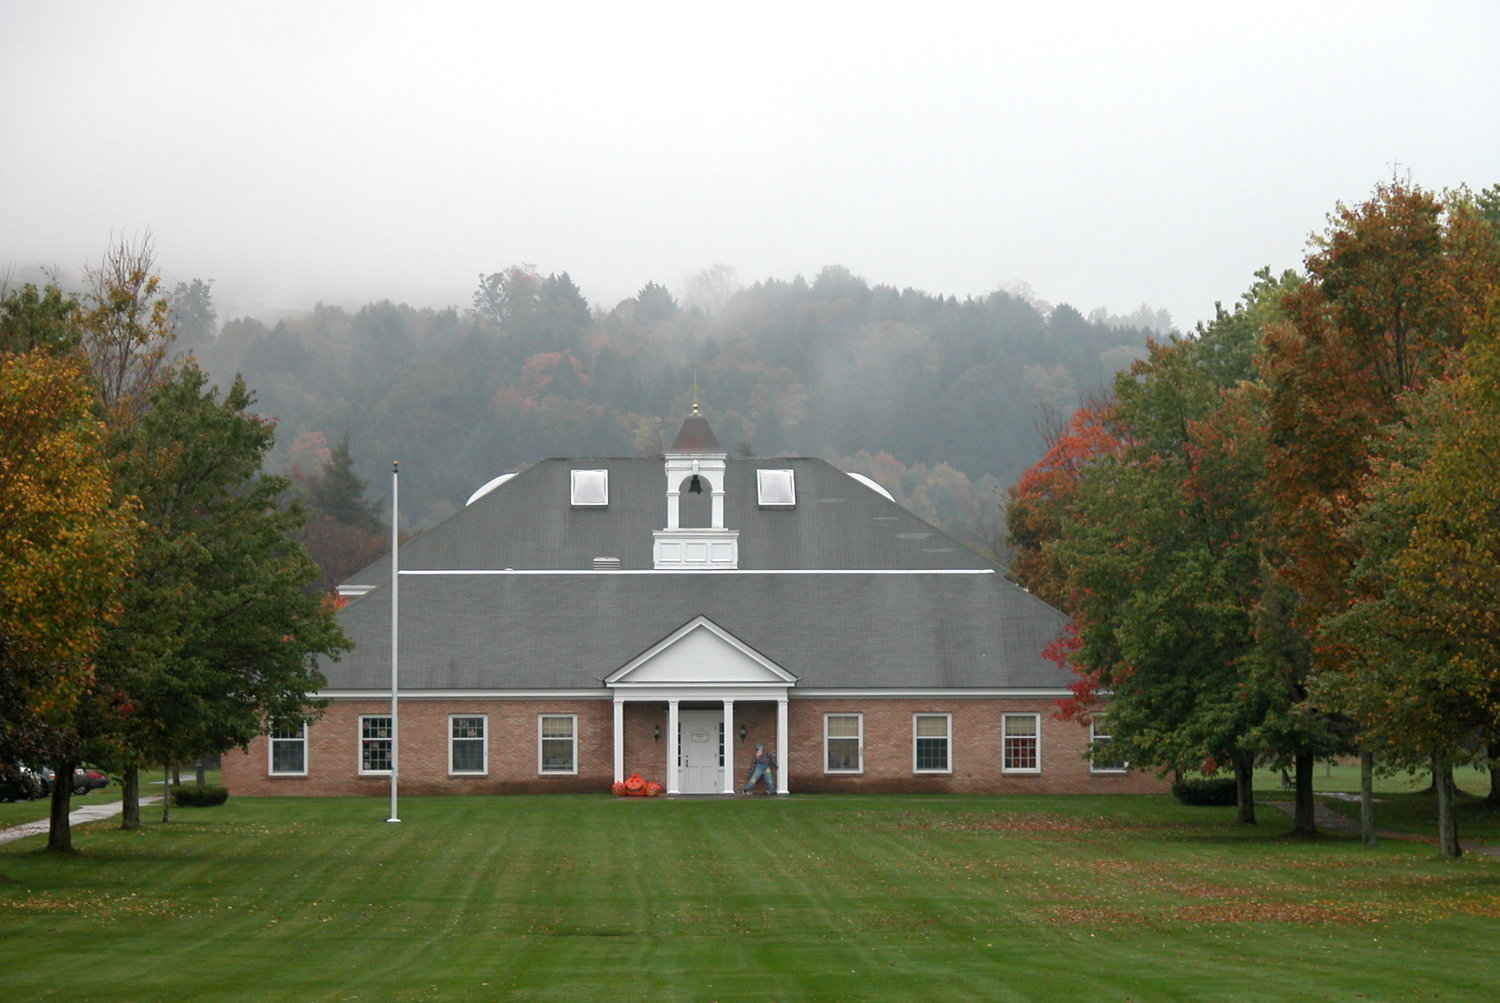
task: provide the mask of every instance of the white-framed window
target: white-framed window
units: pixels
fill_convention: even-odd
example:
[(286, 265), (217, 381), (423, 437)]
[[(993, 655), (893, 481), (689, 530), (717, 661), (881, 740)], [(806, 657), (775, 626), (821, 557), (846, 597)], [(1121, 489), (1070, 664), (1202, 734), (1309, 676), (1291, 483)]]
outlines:
[(538, 750), (539, 772), (545, 774), (577, 774), (576, 741), (576, 715), (554, 715), (544, 714), (538, 716)]
[(1008, 713), (1002, 715), (1002, 773), (1040, 773), (1039, 741), (1040, 737), (1040, 715), (1035, 713)]
[(825, 773), (862, 773), (862, 713), (829, 713), (824, 715), (825, 725)]
[(270, 728), (268, 745), (268, 767), (270, 775), (307, 775), (306, 722), (279, 723)]
[(920, 773), (951, 773), (951, 715), (946, 713), (926, 713), (913, 715), (913, 739), (914, 771)]
[(1128, 771), (1128, 763), (1111, 755), (1110, 745), (1112, 741), (1106, 714), (1092, 714), (1090, 726), (1090, 739), (1092, 750), (1090, 761), (1090, 768), (1093, 773), (1108, 774), (1123, 773)]
[(393, 736), (392, 719), (389, 714), (381, 715), (361, 715), (359, 719), (360, 737), (359, 774), (388, 774), (392, 771), (393, 755)]
[(758, 504), (763, 507), (792, 507), (796, 505), (794, 471), (790, 469), (757, 469)]
[(571, 473), (571, 504), (575, 507), (603, 507), (608, 505), (608, 469), (573, 469)]
[(449, 774), (483, 774), (487, 772), (487, 719), (485, 715), (449, 715)]

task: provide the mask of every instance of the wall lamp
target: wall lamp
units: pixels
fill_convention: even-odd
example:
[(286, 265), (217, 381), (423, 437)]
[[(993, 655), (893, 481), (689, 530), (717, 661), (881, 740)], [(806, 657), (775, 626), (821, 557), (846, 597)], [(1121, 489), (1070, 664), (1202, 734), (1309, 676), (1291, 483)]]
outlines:
[(661, 735), (661, 729), (660, 724), (655, 724), (653, 732), (653, 739), (655, 742), (659, 742)]
[(746, 726), (742, 724), (739, 730), (739, 738), (742, 744), (746, 740), (747, 731)]

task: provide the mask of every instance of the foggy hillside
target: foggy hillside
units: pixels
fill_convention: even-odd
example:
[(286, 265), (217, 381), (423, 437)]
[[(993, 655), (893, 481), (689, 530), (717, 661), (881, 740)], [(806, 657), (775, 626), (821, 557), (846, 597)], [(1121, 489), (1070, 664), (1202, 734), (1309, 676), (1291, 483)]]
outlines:
[(245, 317), (218, 324), (207, 283), (179, 284), (174, 300), (181, 342), (220, 383), (241, 372), (279, 428), (272, 466), (309, 473), (327, 460), (329, 448), (347, 437), (356, 470), (377, 498), (387, 493), (390, 460), (402, 462), (402, 523), (418, 529), (453, 513), (482, 482), (543, 457), (651, 454), (668, 444), (696, 392), (720, 440), (732, 454), (820, 456), (877, 478), (921, 515), (976, 539), (990, 534), (996, 493), (1041, 454), (1041, 428), (1068, 412), (1141, 354), (1146, 340), (1167, 318), (1144, 307), (1128, 320), (1038, 304), (1005, 291), (963, 301), (910, 289), (872, 286), (840, 267), (827, 267), (812, 280), (768, 280), (740, 289), (727, 268), (700, 273), (679, 300), (655, 282), (607, 309), (588, 303), (567, 273), (542, 275), (526, 265), (482, 277), (468, 309), (418, 309), (381, 300), (352, 311), (323, 305), (273, 325)]

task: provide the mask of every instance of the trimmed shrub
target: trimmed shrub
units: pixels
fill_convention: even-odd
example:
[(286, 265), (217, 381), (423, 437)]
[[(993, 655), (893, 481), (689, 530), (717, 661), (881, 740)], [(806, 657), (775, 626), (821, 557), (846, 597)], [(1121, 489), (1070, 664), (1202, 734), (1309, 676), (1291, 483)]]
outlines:
[(226, 787), (213, 785), (194, 785), (179, 785), (172, 789), (172, 803), (176, 806), (215, 806), (223, 804), (227, 799), (229, 793)]
[(1237, 802), (1236, 778), (1184, 778), (1176, 780), (1172, 787), (1172, 793), (1180, 803), (1185, 805), (1208, 806), (1234, 806)]

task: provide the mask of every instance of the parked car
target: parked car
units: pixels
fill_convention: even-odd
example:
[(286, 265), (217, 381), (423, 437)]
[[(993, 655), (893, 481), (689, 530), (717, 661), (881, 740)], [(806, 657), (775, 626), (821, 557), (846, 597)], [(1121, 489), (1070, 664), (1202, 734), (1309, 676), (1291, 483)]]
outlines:
[(8, 765), (0, 763), (0, 801), (9, 801), (30, 800), (43, 795), (43, 782), (39, 775), (24, 764), (16, 763)]
[[(107, 785), (108, 780), (106, 775), (98, 771), (75, 767), (72, 783), (72, 793), (76, 795), (86, 795), (92, 790), (101, 788)], [(51, 767), (40, 767), (35, 771), (41, 780), (44, 794), (50, 795), (56, 780), (56, 771)]]

